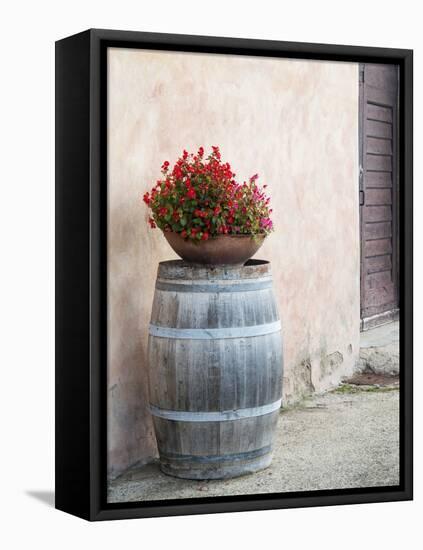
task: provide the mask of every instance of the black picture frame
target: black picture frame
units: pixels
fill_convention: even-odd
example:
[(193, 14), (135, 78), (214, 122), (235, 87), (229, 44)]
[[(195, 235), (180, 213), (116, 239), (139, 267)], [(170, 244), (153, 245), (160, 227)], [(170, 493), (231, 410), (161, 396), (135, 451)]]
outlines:
[[(91, 29), (56, 42), (56, 457), (56, 508), (88, 520), (101, 520), (333, 505), (412, 500), (412, 371), (413, 351), (412, 257), (413, 75), (413, 50), (213, 37)], [(106, 51), (111, 46), (115, 47), (324, 60), (399, 64), (400, 75), (400, 229), (400, 442), (400, 485), (392, 487), (368, 488), (290, 493), (115, 504), (106, 502), (106, 455), (107, 263), (106, 233), (107, 227), (107, 166)]]

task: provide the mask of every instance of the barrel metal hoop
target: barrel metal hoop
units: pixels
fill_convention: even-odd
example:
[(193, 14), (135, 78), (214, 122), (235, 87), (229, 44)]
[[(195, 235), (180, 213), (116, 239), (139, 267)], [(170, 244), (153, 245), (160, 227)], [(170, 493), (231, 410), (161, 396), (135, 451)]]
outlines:
[(266, 415), (278, 410), (281, 406), (282, 400), (280, 399), (276, 401), (262, 406), (249, 408), (223, 411), (212, 411), (208, 412), (198, 411), (191, 411), (169, 410), (163, 409), (150, 404), (150, 411), (153, 416), (169, 420), (187, 422), (216, 422), (236, 420), (244, 418), (248, 418)]
[(169, 291), (181, 293), (225, 293), (244, 292), (264, 290), (272, 288), (272, 277), (264, 277), (264, 278), (252, 280), (251, 282), (245, 281), (236, 281), (232, 280), (227, 283), (217, 282), (209, 282), (200, 281), (199, 283), (190, 281), (187, 283), (178, 283), (173, 281), (171, 282), (158, 279), (156, 283), (156, 289), (162, 291)]
[(275, 333), (281, 331), (281, 320), (275, 322), (258, 325), (236, 327), (199, 329), (187, 328), (179, 328), (167, 327), (150, 324), (149, 331), (150, 335), (158, 337), (174, 339), (191, 339), (210, 340), (219, 339), (240, 338), (255, 337)]
[(260, 457), (269, 453), (273, 450), (271, 445), (267, 445), (267, 446), (249, 451), (238, 453), (233, 453), (225, 455), (207, 455), (203, 456), (193, 455), (185, 455), (177, 453), (165, 452), (167, 453), (160, 453), (161, 460), (172, 462), (206, 463), (219, 463), (251, 460)]

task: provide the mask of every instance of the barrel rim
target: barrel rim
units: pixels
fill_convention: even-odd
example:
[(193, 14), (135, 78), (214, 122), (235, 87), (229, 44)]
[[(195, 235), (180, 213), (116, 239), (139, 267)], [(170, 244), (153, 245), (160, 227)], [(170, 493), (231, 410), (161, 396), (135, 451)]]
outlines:
[(251, 279), (260, 278), (266, 276), (271, 276), (271, 264), (269, 260), (251, 259), (241, 266), (209, 266), (192, 264), (179, 260), (168, 260), (160, 262), (158, 268), (157, 277), (162, 278), (175, 280), (186, 279), (195, 280), (199, 279), (212, 280)]

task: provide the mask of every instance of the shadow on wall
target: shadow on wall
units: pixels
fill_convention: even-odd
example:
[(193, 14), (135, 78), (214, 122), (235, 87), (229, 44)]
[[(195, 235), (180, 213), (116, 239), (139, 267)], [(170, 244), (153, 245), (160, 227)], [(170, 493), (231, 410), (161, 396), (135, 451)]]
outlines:
[[(110, 238), (113, 242), (114, 255), (109, 260), (109, 276), (113, 278), (113, 284), (109, 292), (109, 322), (113, 328), (109, 336), (108, 365), (108, 476), (114, 477), (127, 467), (139, 462), (141, 457), (144, 463), (157, 455), (151, 415), (148, 410), (149, 401), (146, 362), (146, 354), (148, 338), (148, 326), (144, 312), (151, 309), (154, 285), (154, 276), (143, 263), (146, 259), (139, 256), (139, 248), (143, 246), (147, 257), (154, 257), (150, 264), (157, 266), (150, 241), (142, 242), (125, 205), (114, 209), (113, 215), (117, 229)], [(139, 224), (145, 223), (140, 214)], [(139, 203), (134, 206), (139, 210)]]

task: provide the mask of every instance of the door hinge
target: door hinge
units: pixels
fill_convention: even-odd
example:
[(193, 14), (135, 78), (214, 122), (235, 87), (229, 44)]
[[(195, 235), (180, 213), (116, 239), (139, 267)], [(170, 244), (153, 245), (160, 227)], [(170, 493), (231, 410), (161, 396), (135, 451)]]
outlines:
[(365, 69), (364, 65), (360, 65), (359, 68), (359, 81), (360, 83), (364, 83), (364, 69)]
[(365, 194), (364, 190), (360, 190), (359, 193), (359, 206), (363, 206), (365, 202)]

